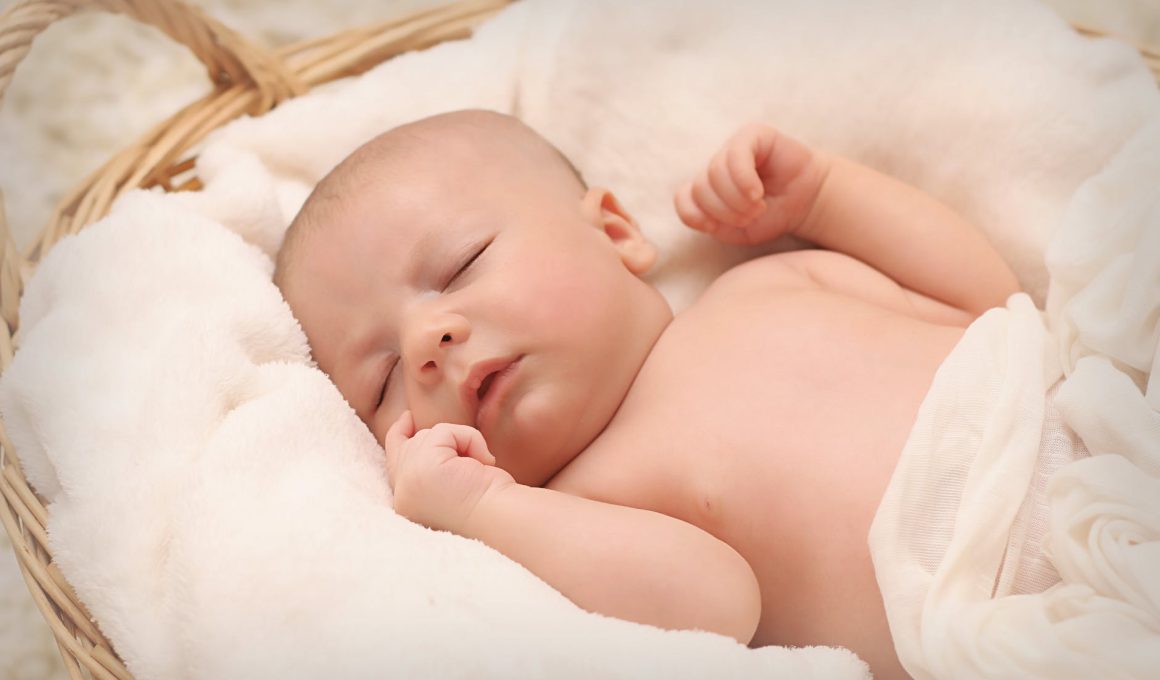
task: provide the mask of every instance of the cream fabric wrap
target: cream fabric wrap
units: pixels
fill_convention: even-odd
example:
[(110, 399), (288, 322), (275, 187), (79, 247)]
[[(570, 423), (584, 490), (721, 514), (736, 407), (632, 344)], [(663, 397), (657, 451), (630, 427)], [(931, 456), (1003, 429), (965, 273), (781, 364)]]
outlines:
[[(1143, 130), (1106, 169), (1077, 192), (1047, 253), (1052, 279), (1048, 323), (1023, 293), (1012, 297), (1006, 309), (992, 310), (976, 321), (938, 371), (871, 527), (870, 548), (899, 657), (914, 678), (1029, 678), (1154, 677), (1160, 663), (1160, 420), (1154, 368), (1160, 348), (1160, 204), (1148, 182), (1160, 171), (1160, 123)], [(1053, 401), (1064, 424), (1076, 432), (1090, 453), (1060, 467), (1045, 488), (1049, 518), (1045, 550), (1062, 580), (1041, 593), (1012, 595), (1011, 578), (1000, 578), (1008, 548), (1023, 549), (1009, 542), (1035, 476), (1047, 402), (1044, 392), (1063, 374), (1067, 374)]]

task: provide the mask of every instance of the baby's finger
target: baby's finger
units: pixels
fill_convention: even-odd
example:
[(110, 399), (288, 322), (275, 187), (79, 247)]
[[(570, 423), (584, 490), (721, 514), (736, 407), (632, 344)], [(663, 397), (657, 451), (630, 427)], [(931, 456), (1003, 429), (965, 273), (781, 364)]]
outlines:
[(734, 179), (729, 163), (729, 146), (719, 152), (711, 162), (708, 171), (708, 179), (713, 190), (730, 209), (739, 217), (750, 214), (758, 200), (747, 194), (739, 183)]
[(743, 215), (726, 204), (713, 188), (708, 177), (704, 176), (693, 183), (692, 190), (693, 200), (707, 218), (715, 222), (726, 224), (739, 224)]
[(692, 183), (687, 183), (674, 194), (674, 207), (682, 222), (691, 228), (701, 231), (710, 231), (710, 224), (708, 219), (694, 201), (692, 197)]
[(475, 428), (470, 426), (450, 423), (441, 423), (432, 428), (432, 435), (441, 444), (445, 443), (453, 447), (458, 456), (474, 459), (486, 465), (495, 465), (495, 457), (491, 454), (481, 433)]
[(752, 229), (748, 229), (743, 227), (724, 227), (714, 236), (722, 242), (733, 245), (746, 246), (756, 245), (760, 240)]
[(393, 480), (399, 454), (406, 441), (415, 434), (415, 426), (413, 416), (408, 409), (391, 425), (384, 437), (384, 450), (386, 454), (386, 465), (389, 479)]
[(750, 201), (759, 201), (765, 196), (765, 188), (757, 168), (757, 162), (755, 146), (758, 142), (752, 139), (738, 139), (733, 143), (729, 144), (726, 151), (726, 163), (731, 180)]

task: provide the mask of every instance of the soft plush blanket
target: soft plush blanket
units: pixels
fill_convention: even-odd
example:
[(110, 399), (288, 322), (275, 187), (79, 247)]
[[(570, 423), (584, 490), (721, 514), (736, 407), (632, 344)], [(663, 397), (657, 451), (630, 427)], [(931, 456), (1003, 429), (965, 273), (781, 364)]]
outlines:
[[(1081, 39), (1049, 11), (1029, 2), (834, 1), (815, 3), (521, 0), (468, 40), (401, 57), (357, 79), (321, 89), (260, 119), (232, 123), (207, 145), (198, 165), (207, 189), (194, 195), (135, 193), (121, 200), (107, 219), (57, 246), (43, 263), (22, 300), (21, 350), (0, 384), (0, 407), (29, 479), (50, 504), (49, 529), (56, 561), (138, 677), (642, 677), (863, 677), (866, 667), (844, 649), (749, 649), (707, 633), (662, 631), (584, 613), (518, 565), (481, 544), (413, 525), (393, 514), (379, 447), (326, 378), (311, 366), (305, 340), (268, 277), (282, 231), (316, 180), (363, 140), (394, 124), (434, 112), (472, 106), (517, 113), (559, 145), (594, 183), (614, 187), (664, 253), (654, 279), (679, 309), (716, 273), (755, 252), (721, 246), (677, 226), (669, 196), (737, 124), (763, 118), (814, 144), (861, 160), (930, 190), (984, 226), (1040, 303), (1050, 297), (1042, 249), (1067, 216), (1068, 203), (1119, 190), (1122, 180), (1097, 175), (1134, 134), (1160, 115), (1160, 100), (1145, 68), (1126, 45)], [(1079, 309), (1087, 282), (1120, 262), (1117, 255), (1082, 257), (1063, 247), (1051, 285)], [(1069, 355), (1108, 352), (1083, 326), (1063, 324)], [(1094, 221), (1071, 229), (1077, 240), (1109, 228)], [(1078, 403), (1075, 410), (1098, 420), (1100, 412)]]

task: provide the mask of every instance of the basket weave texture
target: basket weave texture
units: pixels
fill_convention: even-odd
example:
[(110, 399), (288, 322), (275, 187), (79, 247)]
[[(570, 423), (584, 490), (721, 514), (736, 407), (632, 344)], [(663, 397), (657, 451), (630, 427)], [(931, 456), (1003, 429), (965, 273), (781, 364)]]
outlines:
[[(114, 157), (64, 197), (28, 251), (21, 254), (11, 239), (0, 198), (0, 365), (0, 374), (10, 365), (14, 354), (21, 292), (36, 265), (57, 241), (102, 218), (119, 195), (134, 188), (159, 186), (168, 191), (195, 190), (201, 187), (194, 170), (197, 148), (207, 134), (242, 114), (258, 115), (325, 82), (363, 72), (397, 54), (468, 36), (472, 28), (507, 5), (512, 0), (467, 0), (393, 20), (271, 50), (261, 48), (196, 10), (172, 0), (23, 0), (0, 15), (0, 103), (17, 66), (28, 52), (35, 37), (54, 22), (88, 9), (122, 14), (157, 28), (190, 49), (205, 66), (215, 89), (157, 126)], [(70, 677), (132, 680), (132, 676), (52, 561), (46, 530), (48, 516), (42, 499), (30, 488), (15, 459), (13, 447), (0, 420), (0, 520), (11, 539), (20, 569), (35, 602), (51, 629)], [(1160, 52), (1140, 47), (1141, 54), (1160, 83)], [(1099, 31), (1077, 25), (1079, 33), (1099, 37)]]

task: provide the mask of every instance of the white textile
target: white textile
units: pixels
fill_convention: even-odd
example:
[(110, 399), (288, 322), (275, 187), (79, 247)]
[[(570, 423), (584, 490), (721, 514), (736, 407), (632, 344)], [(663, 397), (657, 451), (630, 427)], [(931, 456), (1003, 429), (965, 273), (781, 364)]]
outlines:
[[(1049, 248), (1051, 332), (1025, 295), (1013, 296), (1008, 309), (992, 310), (975, 322), (938, 372), (870, 530), (871, 552), (901, 663), (916, 678), (1152, 678), (1160, 666), (1160, 419), (1155, 378), (1160, 345), (1160, 205), (1151, 183), (1160, 171), (1160, 121), (1141, 131), (1105, 170), (1080, 188)], [(1011, 577), (997, 579), (1035, 469), (1045, 415), (1044, 391), (1067, 372), (1053, 399), (1061, 418), (1092, 454), (1062, 465), (1047, 484), (1048, 525), (1044, 551), (1063, 581), (1040, 593), (1012, 594)]]

